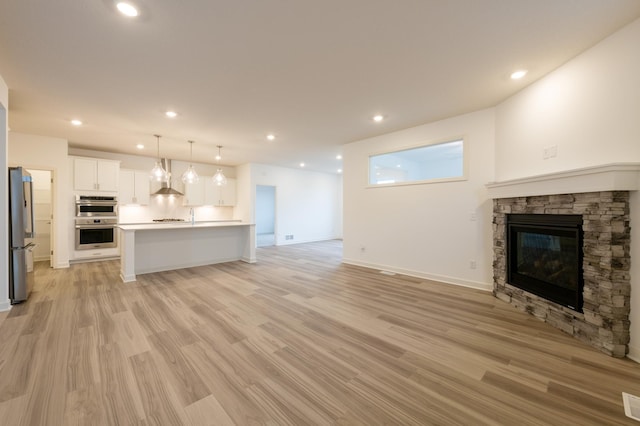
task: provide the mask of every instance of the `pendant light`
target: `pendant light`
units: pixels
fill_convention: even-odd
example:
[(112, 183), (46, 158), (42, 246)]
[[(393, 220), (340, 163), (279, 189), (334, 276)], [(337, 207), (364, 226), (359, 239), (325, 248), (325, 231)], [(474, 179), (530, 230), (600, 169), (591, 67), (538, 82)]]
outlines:
[(199, 177), (192, 164), (192, 150), (194, 141), (187, 141), (190, 145), (190, 163), (188, 169), (183, 173), (182, 178), (183, 183), (187, 184), (191, 184), (198, 183)]
[[(227, 179), (225, 175), (223, 173), (221, 168), (218, 168), (214, 176), (213, 177), (213, 181), (215, 185), (222, 186), (227, 184)], [(216, 160), (218, 161), (222, 159), (220, 152), (222, 146), (218, 145), (218, 155), (216, 156)]]
[(158, 182), (168, 182), (168, 174), (166, 170), (162, 166), (159, 150), (159, 141), (161, 136), (156, 134), (157, 135), (153, 135), (157, 138), (157, 160), (153, 168), (150, 173), (150, 180)]

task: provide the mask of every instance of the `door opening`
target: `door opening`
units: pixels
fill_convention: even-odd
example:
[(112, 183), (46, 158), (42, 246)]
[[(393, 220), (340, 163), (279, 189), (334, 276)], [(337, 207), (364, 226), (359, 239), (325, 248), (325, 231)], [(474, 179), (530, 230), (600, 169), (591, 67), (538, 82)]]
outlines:
[(33, 178), (33, 201), (35, 225), (35, 234), (34, 243), (37, 245), (33, 251), (33, 259), (35, 262), (42, 261), (47, 261), (53, 268), (52, 243), (53, 204), (52, 187), (52, 172), (49, 170), (27, 169)]
[(276, 186), (269, 186), (257, 185), (256, 190), (256, 243), (257, 247), (263, 247), (276, 245), (276, 218), (275, 214), (276, 206), (276, 201), (275, 197), (276, 191)]

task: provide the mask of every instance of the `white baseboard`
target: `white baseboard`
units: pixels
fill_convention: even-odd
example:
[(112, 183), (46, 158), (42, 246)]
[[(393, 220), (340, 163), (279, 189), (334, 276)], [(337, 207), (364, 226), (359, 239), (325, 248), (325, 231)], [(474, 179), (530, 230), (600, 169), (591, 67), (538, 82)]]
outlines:
[(274, 245), (278, 246), (282, 246), (298, 244), (311, 243), (316, 242), (327, 241), (336, 240), (340, 240), (343, 238), (339, 237), (329, 237), (327, 238), (314, 239), (294, 240), (286, 240), (280, 241), (276, 244)]
[(68, 261), (66, 262), (61, 262), (57, 263), (54, 265), (54, 269), (61, 269), (68, 268), (70, 267), (70, 263)]
[(493, 291), (493, 284), (461, 279), (459, 278), (426, 273), (422, 272), (393, 267), (386, 265), (382, 265), (363, 262), (351, 259), (343, 259), (343, 263), (364, 267), (372, 269), (376, 269), (393, 272), (399, 274), (450, 284), (487, 291)]
[(0, 312), (2, 312), (10, 310), (12, 306), (10, 302), (10, 300), (8, 300), (0, 302)]
[(629, 353), (625, 356), (628, 358), (638, 363), (640, 363), (640, 348), (638, 347), (633, 346), (629, 345)]

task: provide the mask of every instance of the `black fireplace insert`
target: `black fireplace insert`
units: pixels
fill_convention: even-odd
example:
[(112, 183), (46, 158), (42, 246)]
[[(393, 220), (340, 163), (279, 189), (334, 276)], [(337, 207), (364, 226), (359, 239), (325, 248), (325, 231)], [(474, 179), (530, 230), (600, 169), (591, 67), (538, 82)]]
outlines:
[(508, 214), (507, 219), (507, 282), (512, 285), (539, 296), (582, 313), (583, 271), (582, 264), (583, 258), (582, 215), (530, 214)]

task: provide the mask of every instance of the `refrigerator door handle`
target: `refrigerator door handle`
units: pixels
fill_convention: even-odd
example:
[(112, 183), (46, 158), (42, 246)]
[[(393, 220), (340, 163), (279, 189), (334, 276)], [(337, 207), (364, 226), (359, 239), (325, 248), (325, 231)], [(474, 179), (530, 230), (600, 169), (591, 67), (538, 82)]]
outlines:
[(24, 249), (29, 250), (33, 249), (38, 245), (35, 243), (31, 242), (27, 244), (24, 248)]

